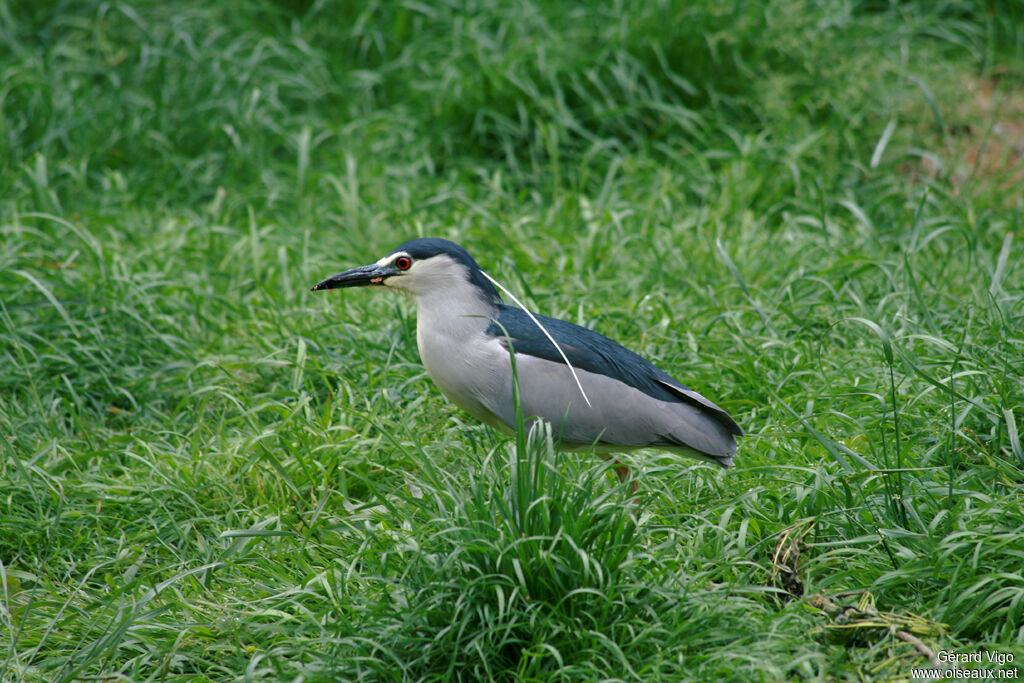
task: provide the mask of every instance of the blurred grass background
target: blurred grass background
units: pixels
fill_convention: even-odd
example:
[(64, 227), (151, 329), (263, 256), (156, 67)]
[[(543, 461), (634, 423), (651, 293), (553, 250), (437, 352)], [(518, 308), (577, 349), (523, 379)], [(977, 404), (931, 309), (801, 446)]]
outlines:
[[(901, 680), (942, 650), (1024, 654), (1024, 460), (1019, 433), (1024, 427), (1024, 7), (1018, 0), (615, 2), (599, 7), (518, 0), (418, 2), (0, 2), (0, 679), (15, 681), (128, 680)], [(749, 433), (729, 473), (652, 452), (630, 458), (643, 474), (636, 510), (595, 457), (554, 455), (543, 439), (511, 443), (461, 415), (430, 384), (417, 360), (414, 312), (406, 302), (362, 292), (310, 294), (311, 284), (340, 269), (373, 261), (406, 238), (431, 235), (457, 240), (537, 310), (593, 327), (637, 350), (730, 411)]]

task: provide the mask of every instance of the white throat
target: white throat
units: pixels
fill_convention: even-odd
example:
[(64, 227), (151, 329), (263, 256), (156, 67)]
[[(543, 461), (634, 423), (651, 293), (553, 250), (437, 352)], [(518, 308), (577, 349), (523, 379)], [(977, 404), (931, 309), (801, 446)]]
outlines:
[(417, 307), (418, 327), (431, 329), (457, 327), (464, 333), (468, 332), (467, 328), (483, 330), (490, 324), (490, 318), (494, 311), (494, 305), (480, 289), (470, 282), (466, 267), (447, 256), (441, 255), (415, 263), (411, 269), (404, 275), (387, 279), (385, 285), (392, 287), (413, 299)]
[(384, 281), (414, 299), (417, 309), (417, 344), (421, 360), (430, 377), (447, 397), (472, 415), (497, 427), (501, 423), (485, 406), (479, 397), (491, 395), (500, 388), (499, 374), (502, 358), (507, 364), (507, 354), (494, 337), (485, 335), (495, 313), (495, 304), (480, 289), (469, 281), (465, 266), (445, 256), (417, 262), (405, 275)]

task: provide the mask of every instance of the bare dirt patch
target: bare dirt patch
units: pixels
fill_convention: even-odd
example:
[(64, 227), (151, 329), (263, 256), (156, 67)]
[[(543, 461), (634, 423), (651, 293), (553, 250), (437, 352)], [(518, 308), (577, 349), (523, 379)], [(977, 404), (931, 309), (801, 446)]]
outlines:
[(968, 186), (978, 189), (988, 188), (999, 194), (1007, 194), (1012, 203), (1024, 196), (1024, 83), (1019, 75), (997, 74), (986, 77), (973, 77), (964, 81), (961, 100), (952, 107), (947, 124), (943, 158), (923, 155), (909, 172), (912, 176), (933, 178), (947, 177), (956, 193)]

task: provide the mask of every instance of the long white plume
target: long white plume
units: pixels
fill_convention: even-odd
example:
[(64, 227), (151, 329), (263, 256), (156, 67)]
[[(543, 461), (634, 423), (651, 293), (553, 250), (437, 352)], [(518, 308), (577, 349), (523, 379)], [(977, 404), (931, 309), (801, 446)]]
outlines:
[(568, 359), (561, 347), (553, 337), (539, 321), (522, 303), (517, 297), (500, 283), (485, 272), (481, 270), (485, 277), (506, 294), (521, 308), (554, 345), (570, 370), (584, 399), (590, 408), (591, 404), (585, 392), (574, 368)]

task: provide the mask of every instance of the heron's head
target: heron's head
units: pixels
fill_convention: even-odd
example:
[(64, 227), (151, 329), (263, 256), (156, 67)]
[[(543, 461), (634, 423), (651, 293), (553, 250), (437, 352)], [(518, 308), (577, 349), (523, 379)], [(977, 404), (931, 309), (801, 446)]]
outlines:
[(311, 290), (315, 291), (347, 287), (386, 287), (395, 289), (418, 299), (426, 297), (436, 301), (467, 296), (474, 296), (494, 304), (502, 302), (499, 293), (469, 253), (456, 243), (438, 238), (422, 238), (412, 240), (400, 245), (375, 263), (340, 272), (317, 283)]

